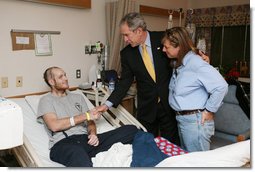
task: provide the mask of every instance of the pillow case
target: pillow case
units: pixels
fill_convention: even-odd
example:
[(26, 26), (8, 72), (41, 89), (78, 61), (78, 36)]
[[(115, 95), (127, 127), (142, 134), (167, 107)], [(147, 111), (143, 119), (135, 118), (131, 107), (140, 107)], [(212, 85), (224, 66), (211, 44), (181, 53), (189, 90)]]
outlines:
[[(39, 95), (35, 95), (25, 96), (25, 99), (26, 101), (30, 106), (34, 113), (35, 114), (37, 113), (39, 102), (41, 97), (45, 96), (46, 95), (50, 93), (44, 93), (46, 94)], [(90, 109), (94, 107), (94, 106), (82, 92), (83, 91), (77, 90), (73, 90), (75, 91), (71, 91), (72, 93), (79, 94), (83, 96), (89, 108)]]
[(47, 94), (49, 93), (46, 93), (41, 95), (36, 95), (26, 96), (25, 99), (26, 101), (29, 105), (33, 111), (35, 115), (37, 113), (38, 105), (41, 97), (42, 97)]
[[(42, 97), (50, 93), (46, 93), (41, 95), (36, 95), (26, 96), (25, 99), (27, 103), (28, 103), (35, 115), (37, 114), (37, 111), (40, 99)], [(101, 117), (100, 119), (96, 120), (95, 121), (97, 128), (97, 132), (100, 133), (101, 133), (114, 129), (114, 127), (108, 123), (105, 119)], [(83, 94), (81, 90), (75, 90), (70, 92), (77, 94), (81, 94), (84, 98), (86, 102), (89, 109), (95, 108), (94, 107), (94, 106), (87, 97)], [(41, 124), (43, 124), (43, 119), (41, 118), (37, 118), (37, 122)]]

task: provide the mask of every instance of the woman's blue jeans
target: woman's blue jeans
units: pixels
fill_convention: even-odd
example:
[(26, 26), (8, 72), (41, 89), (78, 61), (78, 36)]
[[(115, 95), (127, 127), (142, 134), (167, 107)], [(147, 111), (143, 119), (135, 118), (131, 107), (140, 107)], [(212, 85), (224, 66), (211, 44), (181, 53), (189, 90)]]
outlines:
[(206, 120), (202, 126), (201, 123), (201, 119), (202, 111), (198, 113), (189, 115), (177, 115), (176, 118), (178, 125), (179, 136), (180, 136), (181, 147), (189, 152), (210, 150), (210, 139), (212, 135), (214, 135), (215, 126), (214, 124), (214, 120), (207, 121)]

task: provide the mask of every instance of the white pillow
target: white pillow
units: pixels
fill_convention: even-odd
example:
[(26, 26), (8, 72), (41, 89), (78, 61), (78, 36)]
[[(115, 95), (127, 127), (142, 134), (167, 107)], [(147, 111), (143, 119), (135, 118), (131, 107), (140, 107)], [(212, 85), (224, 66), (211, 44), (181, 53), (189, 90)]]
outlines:
[(49, 94), (47, 93), (45, 94), (40, 95), (36, 95), (26, 96), (25, 99), (27, 103), (28, 103), (32, 110), (33, 110), (34, 114), (36, 114), (38, 109), (38, 105), (41, 97), (42, 97), (47, 94)]
[[(38, 95), (25, 96), (25, 99), (32, 109), (35, 115), (37, 113), (39, 102), (41, 97), (45, 96), (45, 95), (49, 93), (44, 93), (46, 94)], [(89, 108), (90, 109), (94, 107), (94, 106), (83, 93), (79, 90), (75, 90), (70, 92), (73, 92), (71, 93), (79, 94), (83, 96)]]
[(246, 141), (239, 142), (219, 148), (213, 150), (198, 152), (193, 152), (186, 154), (167, 158), (160, 162), (156, 167), (240, 167), (244, 165), (248, 162), (250, 162), (250, 140), (246, 140)]
[[(35, 115), (37, 114), (38, 107), (40, 99), (40, 98), (49, 93), (47, 93), (40, 95), (36, 95), (26, 96), (25, 99), (31, 108)], [(114, 129), (114, 127), (109, 124), (104, 118), (100, 118), (100, 119), (95, 121), (97, 126), (97, 132), (100, 133), (101, 133)], [(94, 107), (94, 106), (87, 97), (83, 94), (81, 90), (75, 90), (70, 92), (77, 94), (81, 94), (84, 98), (86, 102), (89, 109), (95, 108)], [(42, 124), (43, 123), (42, 118), (37, 118), (37, 122)]]

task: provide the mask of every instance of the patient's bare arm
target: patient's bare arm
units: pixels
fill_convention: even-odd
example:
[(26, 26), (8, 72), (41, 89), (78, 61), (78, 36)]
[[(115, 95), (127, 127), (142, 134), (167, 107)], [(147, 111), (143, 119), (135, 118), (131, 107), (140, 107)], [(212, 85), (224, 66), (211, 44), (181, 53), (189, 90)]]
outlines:
[(92, 120), (88, 120), (87, 122), (88, 128), (87, 126), (88, 132), (88, 144), (92, 145), (93, 146), (98, 146), (99, 142), (97, 135), (96, 126), (95, 122)]
[[(55, 113), (48, 113), (44, 115), (43, 114), (43, 119), (47, 126), (51, 131), (56, 132), (68, 129), (71, 127), (72, 127), (70, 121), (70, 117), (63, 118), (59, 119)], [(79, 124), (83, 122), (87, 119), (85, 114), (79, 114), (81, 115), (76, 115), (73, 117), (74, 123), (75, 125)]]

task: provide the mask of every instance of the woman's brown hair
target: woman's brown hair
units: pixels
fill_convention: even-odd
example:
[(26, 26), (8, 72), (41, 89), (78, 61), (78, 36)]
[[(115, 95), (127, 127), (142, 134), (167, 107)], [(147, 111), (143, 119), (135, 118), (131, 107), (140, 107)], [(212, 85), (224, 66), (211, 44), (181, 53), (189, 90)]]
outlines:
[(174, 48), (179, 47), (180, 49), (180, 50), (177, 57), (175, 67), (176, 67), (180, 66), (185, 55), (190, 51), (192, 51), (198, 54), (198, 50), (194, 45), (187, 31), (184, 27), (174, 27), (170, 29), (167, 29), (162, 40), (162, 43), (164, 43), (167, 39)]

